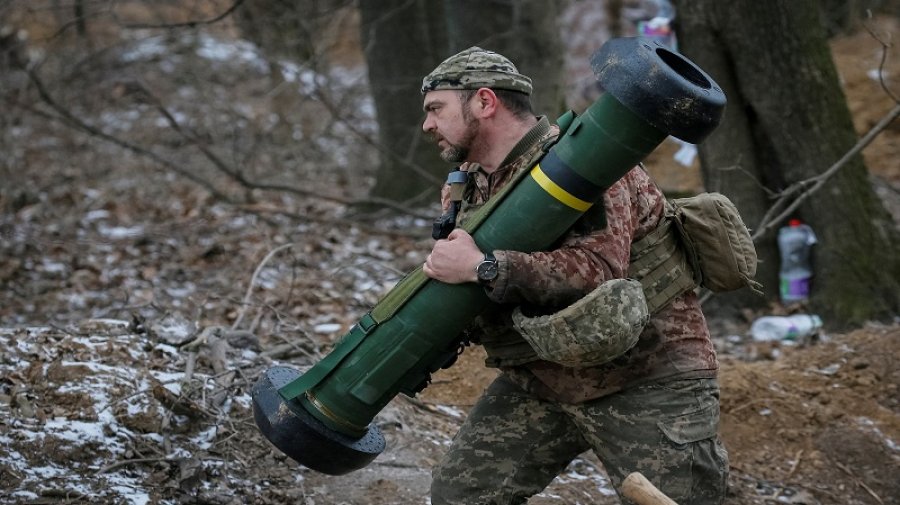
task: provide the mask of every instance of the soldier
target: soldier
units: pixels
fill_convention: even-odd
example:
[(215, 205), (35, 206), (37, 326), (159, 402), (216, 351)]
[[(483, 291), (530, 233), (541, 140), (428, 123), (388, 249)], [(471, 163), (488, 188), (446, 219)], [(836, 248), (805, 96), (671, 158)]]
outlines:
[[(679, 504), (718, 504), (724, 500), (728, 469), (727, 454), (718, 437), (719, 410), (718, 363), (698, 298), (693, 289), (680, 289), (661, 304), (645, 304), (652, 297), (635, 281), (627, 281), (633, 246), (664, 224), (665, 198), (641, 167), (635, 167), (605, 192), (602, 205), (596, 205), (575, 224), (552, 250), (530, 253), (503, 250), (481, 251), (469, 233), (459, 228), (435, 244), (423, 267), (426, 276), (447, 283), (480, 283), (495, 305), (478, 318), (467, 331), (467, 338), (485, 347), (488, 364), (501, 372), (472, 409), (443, 460), (433, 469), (432, 504), (516, 504), (541, 491), (577, 456), (590, 448), (599, 457), (617, 490), (628, 473), (639, 471)], [(559, 134), (559, 128), (533, 113), (529, 99), (533, 84), (504, 56), (474, 46), (447, 59), (423, 80), (425, 120), (422, 129), (436, 142), (445, 161), (457, 163), (468, 174), (459, 223), (521, 173), (532, 167)], [(450, 206), (447, 187), (441, 194), (445, 210)]]

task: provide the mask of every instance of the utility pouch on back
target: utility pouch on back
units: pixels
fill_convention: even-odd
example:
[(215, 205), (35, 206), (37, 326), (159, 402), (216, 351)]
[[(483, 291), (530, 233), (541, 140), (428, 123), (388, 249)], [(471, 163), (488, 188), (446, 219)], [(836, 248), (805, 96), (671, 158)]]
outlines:
[(641, 281), (650, 312), (654, 313), (669, 304), (674, 298), (699, 285), (715, 292), (732, 291), (746, 286), (759, 294), (761, 285), (752, 279), (756, 272), (757, 256), (750, 234), (733, 203), (726, 197), (718, 193), (703, 193), (693, 197), (672, 200), (666, 203), (666, 215), (657, 228), (632, 244), (630, 256), (629, 276)]
[(702, 193), (698, 196), (673, 200), (667, 207), (667, 218), (673, 222), (694, 270), (700, 285), (714, 292), (724, 292), (746, 287), (761, 294), (761, 285), (753, 279), (757, 266), (757, 253), (748, 229), (744, 224), (736, 207), (726, 196), (718, 193)]

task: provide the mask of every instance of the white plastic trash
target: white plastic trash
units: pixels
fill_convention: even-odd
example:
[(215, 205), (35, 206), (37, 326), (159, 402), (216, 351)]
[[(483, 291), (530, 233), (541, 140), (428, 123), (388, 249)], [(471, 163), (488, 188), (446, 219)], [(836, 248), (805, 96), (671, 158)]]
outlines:
[(817, 333), (822, 326), (822, 319), (817, 315), (799, 314), (788, 316), (766, 316), (755, 320), (751, 326), (750, 333), (754, 341), (794, 341), (801, 340)]

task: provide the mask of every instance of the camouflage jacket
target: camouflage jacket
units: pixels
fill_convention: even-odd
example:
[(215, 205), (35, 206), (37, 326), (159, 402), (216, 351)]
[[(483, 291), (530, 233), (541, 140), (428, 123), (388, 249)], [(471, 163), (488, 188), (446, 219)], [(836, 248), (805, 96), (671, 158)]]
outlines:
[[(718, 363), (698, 298), (692, 290), (680, 296), (653, 316), (634, 347), (614, 361), (593, 367), (572, 368), (541, 360), (513, 327), (511, 313), (517, 305), (532, 314), (549, 314), (578, 300), (607, 279), (627, 277), (631, 244), (655, 228), (663, 217), (665, 198), (643, 169), (636, 166), (604, 193), (602, 210), (598, 204), (580, 219), (555, 246), (544, 252), (493, 251), (499, 261), (500, 275), (486, 293), (497, 305), (479, 317), (467, 331), (470, 339), (483, 345), (488, 355), (486, 365), (500, 368), (523, 387), (550, 400), (577, 403), (600, 397), (641, 383), (670, 378), (715, 377)], [(542, 117), (538, 124), (523, 138), (497, 170), (489, 174), (476, 164), (465, 164), (460, 168), (469, 174), (460, 218), (461, 222), (520, 173), (531, 168), (558, 134), (558, 129)]]

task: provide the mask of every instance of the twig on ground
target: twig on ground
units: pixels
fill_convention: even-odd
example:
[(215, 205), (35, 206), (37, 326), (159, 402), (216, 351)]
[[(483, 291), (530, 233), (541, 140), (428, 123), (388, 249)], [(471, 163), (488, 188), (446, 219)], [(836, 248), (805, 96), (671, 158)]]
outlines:
[(800, 464), (803, 453), (803, 449), (799, 449), (794, 458), (794, 462), (793, 462), (789, 471), (785, 478), (790, 479), (798, 468)]
[(211, 394), (210, 399), (210, 404), (219, 410), (227, 398), (236, 374), (235, 370), (229, 367), (227, 354), (230, 347), (228, 341), (218, 335), (214, 335), (209, 338), (210, 357), (210, 361), (213, 368), (217, 375), (216, 382), (219, 389)]
[(424, 471), (422, 465), (418, 464), (406, 463), (395, 461), (384, 461), (376, 460), (375, 463), (378, 466), (388, 467), (395, 468), (408, 468), (422, 470)]
[(436, 408), (435, 406), (405, 395), (399, 395), (399, 397), (405, 400), (412, 405), (427, 412), (438, 415), (461, 423), (461, 418)]
[(252, 295), (252, 291), (258, 277), (263, 268), (270, 259), (276, 254), (281, 251), (294, 246), (294, 243), (288, 243), (277, 247), (270, 251), (257, 266), (252, 275), (246, 291), (244, 299), (239, 312), (238, 316), (232, 325), (232, 330), (237, 329), (242, 321), (249, 305), (249, 301)]
[(151, 379), (152, 386), (151, 391), (152, 396), (163, 406), (174, 414), (183, 415), (193, 420), (201, 419), (207, 414), (201, 407), (184, 395), (183, 390), (181, 394), (175, 394), (160, 383), (154, 379)]
[(839, 467), (843, 471), (860, 487), (864, 489), (869, 494), (879, 503), (883, 505), (884, 503), (882, 499), (868, 486), (844, 464), (838, 461), (834, 461), (835, 465)]
[(154, 458), (139, 458), (123, 460), (118, 461), (98, 469), (94, 474), (97, 475), (109, 472), (123, 466), (134, 464), (157, 462), (166, 461), (168, 457), (156, 457)]
[(286, 342), (288, 343), (278, 345), (261, 353), (260, 355), (267, 358), (275, 360), (286, 359), (302, 355), (307, 357), (314, 361), (321, 359), (321, 354), (317, 353), (314, 354), (303, 348), (294, 342)]

